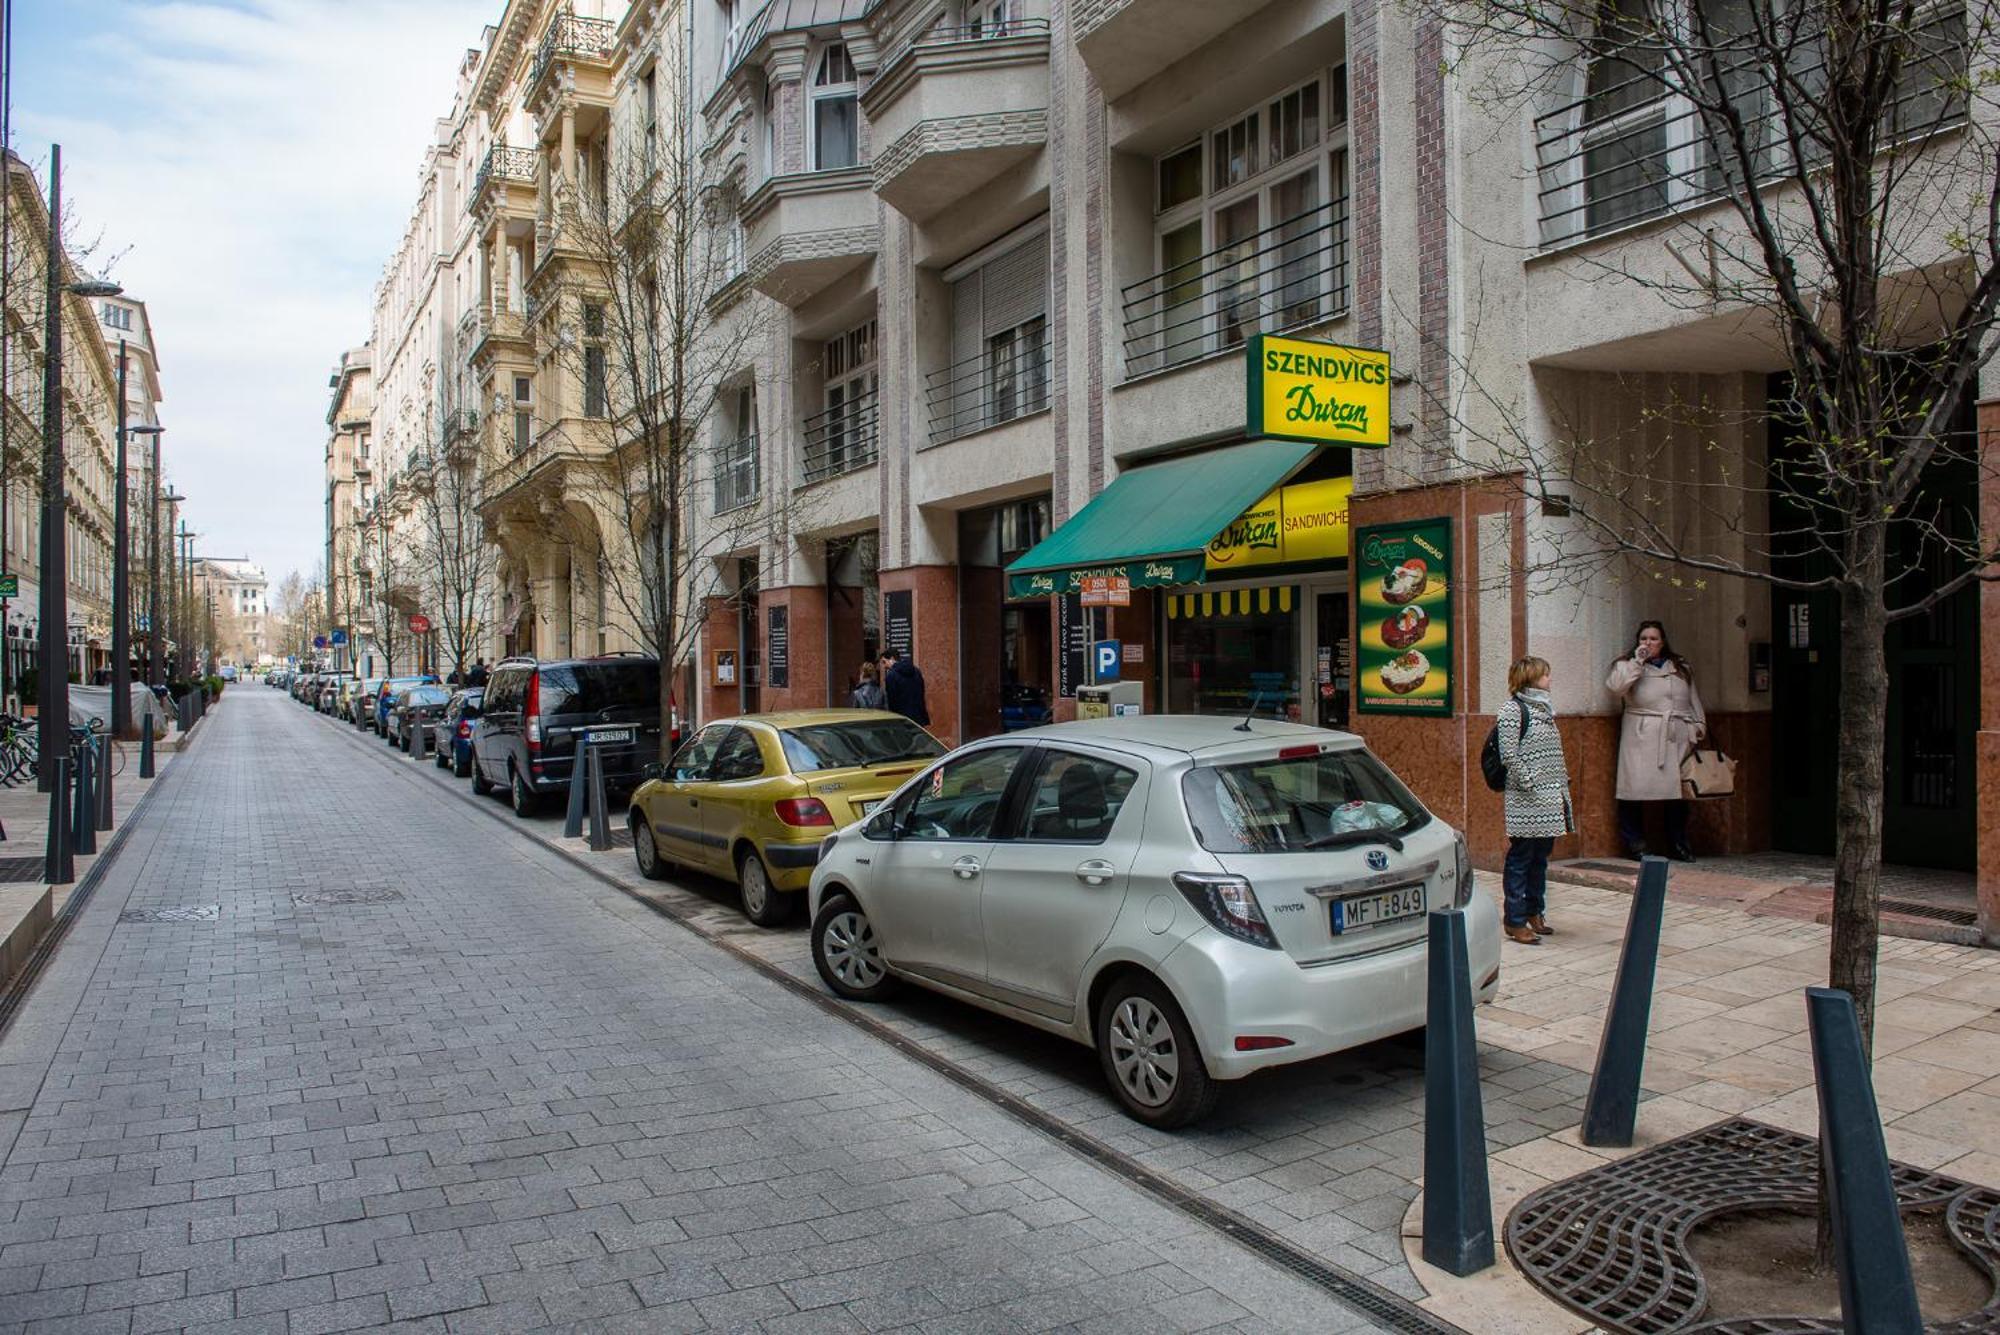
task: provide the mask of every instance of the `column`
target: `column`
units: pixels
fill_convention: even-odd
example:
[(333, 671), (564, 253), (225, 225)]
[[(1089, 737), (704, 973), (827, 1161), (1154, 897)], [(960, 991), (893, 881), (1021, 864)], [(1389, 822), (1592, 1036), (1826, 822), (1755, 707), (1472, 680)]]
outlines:
[[(2000, 802), (1994, 799), (2000, 795), (2000, 659), (1991, 650), (2000, 644), (2000, 584), (1989, 581), (1980, 584), (1980, 686), (1980, 703), (1975, 762), (1976, 877), (1978, 924), (1984, 944), (2000, 946)], [(2000, 398), (1989, 398), (1978, 405), (1981, 531), (1991, 533), (2000, 525), (2000, 477), (1995, 477), (1994, 466), (2000, 462)], [(1981, 389), (2000, 388), (1992, 383), (2000, 373), (1988, 367)]]

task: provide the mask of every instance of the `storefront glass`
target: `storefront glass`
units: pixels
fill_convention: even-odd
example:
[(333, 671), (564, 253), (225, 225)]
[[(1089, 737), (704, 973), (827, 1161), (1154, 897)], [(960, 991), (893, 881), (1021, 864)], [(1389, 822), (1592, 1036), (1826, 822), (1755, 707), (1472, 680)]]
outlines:
[(1165, 594), (1167, 659), (1167, 707), (1169, 713), (1247, 715), (1298, 720), (1301, 716), (1300, 645), (1302, 600), (1297, 585), (1282, 585), (1251, 588), (1226, 588)]

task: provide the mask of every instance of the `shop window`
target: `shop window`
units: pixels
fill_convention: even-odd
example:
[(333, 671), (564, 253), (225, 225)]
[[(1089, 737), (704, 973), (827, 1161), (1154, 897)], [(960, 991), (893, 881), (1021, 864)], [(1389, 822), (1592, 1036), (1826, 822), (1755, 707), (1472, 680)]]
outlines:
[(1295, 585), (1213, 589), (1165, 596), (1167, 656), (1167, 712), (1293, 719), (1300, 718), (1300, 605)]

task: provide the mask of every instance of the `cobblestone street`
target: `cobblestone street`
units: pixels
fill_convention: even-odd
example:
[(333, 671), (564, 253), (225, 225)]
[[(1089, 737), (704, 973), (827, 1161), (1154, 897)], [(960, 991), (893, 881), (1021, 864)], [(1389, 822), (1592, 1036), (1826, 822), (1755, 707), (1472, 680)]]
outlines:
[(408, 1330), (643, 1329), (1034, 1329), (1364, 1329), (1364, 1318), (1047, 1138), (491, 819), (398, 757), (362, 755), (359, 740), (270, 692), (239, 688), (163, 782), (0, 1045), (0, 1329), (330, 1331), (391, 1323)]

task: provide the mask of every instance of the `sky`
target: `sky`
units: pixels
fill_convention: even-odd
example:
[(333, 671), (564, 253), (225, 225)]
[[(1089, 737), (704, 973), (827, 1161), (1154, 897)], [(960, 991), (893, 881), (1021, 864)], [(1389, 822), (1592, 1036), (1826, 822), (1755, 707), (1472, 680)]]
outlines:
[(256, 560), (276, 582), (289, 569), (311, 574), (324, 557), (323, 466), (330, 375), (343, 351), (367, 341), (373, 289), (415, 206), (422, 155), (437, 118), (448, 112), (459, 58), (499, 15), (503, 0), (23, 0), (15, 8), (12, 146), (45, 179), (51, 141), (63, 145), (65, 208), (83, 239), (102, 238), (97, 254), (116, 258), (110, 276), (148, 306), (162, 368), (165, 472), (182, 493), (200, 553)]

